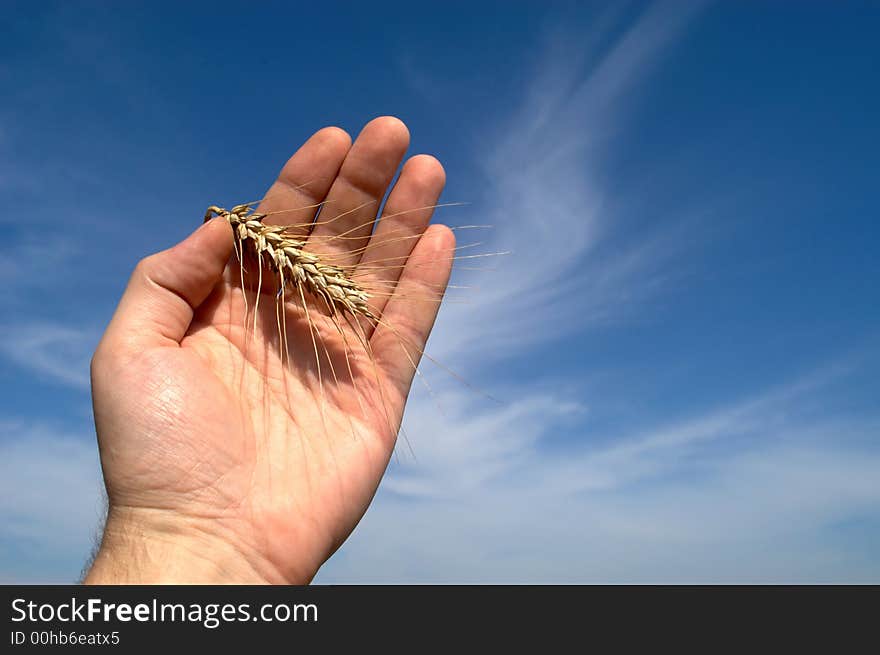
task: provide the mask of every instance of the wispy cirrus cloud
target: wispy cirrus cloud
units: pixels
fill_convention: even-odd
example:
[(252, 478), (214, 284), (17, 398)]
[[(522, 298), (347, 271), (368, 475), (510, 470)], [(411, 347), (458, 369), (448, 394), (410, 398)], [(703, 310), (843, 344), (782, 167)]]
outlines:
[[(432, 348), (445, 357), (470, 355), (476, 345), (491, 340), (494, 353), (499, 354), (576, 329), (629, 316), (665, 282), (669, 265), (686, 245), (675, 225), (685, 219), (672, 207), (661, 230), (606, 248), (616, 218), (608, 204), (602, 181), (603, 151), (610, 146), (642, 83), (697, 14), (702, 2), (676, 5), (658, 4), (645, 11), (633, 24), (620, 26), (620, 11), (610, 11), (588, 33), (575, 36), (558, 31), (547, 35), (543, 56), (536, 61), (519, 107), (495, 129), (476, 157), (487, 181), (486, 195), (477, 206), (482, 219), (491, 224), (491, 247), (512, 253), (492, 261), (493, 273), (462, 276), (480, 286), (477, 301), (463, 307), (446, 307)], [(452, 327), (459, 323), (468, 326), (466, 330)]]
[[(725, 582), (880, 581), (880, 563), (863, 545), (880, 537), (880, 448), (876, 444), (880, 415), (853, 417), (831, 411), (822, 401), (846, 375), (822, 370), (760, 394), (675, 423), (606, 440), (591, 432), (588, 409), (575, 400), (548, 393), (524, 395), (500, 410), (483, 406), (465, 391), (442, 396), (444, 412), (416, 405), (410, 433), (418, 458), (393, 462), (374, 504), (350, 541), (321, 571), (317, 582)], [(3, 580), (71, 580), (87, 556), (103, 509), (98, 460), (93, 438), (31, 421), (7, 420), (0, 423), (0, 491), (1, 542), (12, 553), (5, 560), (21, 562), (19, 568), (0, 571)], [(587, 437), (578, 448), (553, 449), (556, 432), (569, 427), (578, 421)], [(57, 568), (39, 568), (52, 561)]]
[[(599, 383), (584, 391), (585, 369), (577, 381), (560, 377), (523, 353), (564, 333), (630, 317), (645, 317), (652, 301), (691, 254), (678, 206), (653, 206), (651, 232), (619, 230), (617, 207), (607, 185), (607, 158), (656, 66), (662, 65), (690, 25), (698, 5), (656, 4), (626, 25), (632, 6), (611, 10), (588, 34), (566, 35), (564, 27), (551, 35), (526, 82), (522, 101), (508, 117), (499, 116), (475, 156), (487, 185), (476, 222), (494, 224), (491, 248), (514, 253), (491, 264), (499, 271), (477, 276), (473, 303), (444, 308), (430, 351), (468, 379), (489, 377), (495, 357), (523, 358), (526, 375), (487, 383), (491, 392), (501, 385), (505, 404), (491, 404), (469, 390), (431, 378), (437, 400), (414, 398), (407, 411), (408, 436), (416, 458), (402, 446), (369, 512), (353, 536), (317, 577), (322, 582), (767, 582), (880, 581), (879, 417), (875, 409), (859, 413), (835, 406), (831, 399), (849, 394), (846, 378), (853, 369), (870, 378), (872, 366), (864, 362), (790, 377), (790, 383), (771, 388), (750, 377), (744, 384), (764, 391), (704, 394), (683, 410), (660, 411), (661, 417), (640, 417), (636, 428), (625, 418), (609, 420), (603, 404), (622, 401)], [(34, 481), (21, 506), (3, 506), (7, 561), (30, 561), (30, 574), (9, 568), (4, 578), (34, 580), (48, 558), (66, 558), (68, 568), (43, 575), (72, 578), (87, 550), (100, 507), (94, 442), (44, 426), (12, 421), (0, 425), (0, 453), (7, 499)], [(87, 365), (86, 331), (38, 323), (34, 336), (11, 341), (2, 354), (33, 373), (83, 390)], [(538, 390), (529, 377), (534, 369), (543, 377)], [(452, 98), (456, 89), (446, 87), (437, 98)], [(22, 544), (42, 557), (24, 558)], [(121, 221), (118, 229), (130, 231), (135, 221)]]
[(3, 472), (0, 476), (0, 547), (5, 552), (0, 570), (0, 580), (7, 582), (73, 582), (91, 550), (96, 528), (103, 516), (104, 506), (99, 462), (93, 436), (71, 433), (59, 425), (28, 420), (5, 419), (0, 422), (0, 460)]
[(583, 407), (564, 399), (524, 394), (503, 411), (475, 408), (473, 400), (461, 395), (458, 406), (444, 398), (449, 413), (441, 420), (414, 415), (419, 432), (412, 437), (419, 459), (392, 465), (376, 502), (344, 551), (327, 565), (318, 581), (556, 582), (762, 582), (880, 580), (880, 560), (864, 551), (866, 529), (880, 539), (880, 449), (873, 438), (880, 432), (880, 415), (852, 417), (833, 412), (822, 399), (842, 378), (824, 369), (750, 398), (668, 425), (605, 439), (584, 420), (581, 445), (554, 450), (552, 439), (574, 417), (583, 416)]
[(89, 364), (91, 355), (98, 340), (97, 332), (89, 329), (79, 329), (52, 323), (24, 323), (3, 326), (4, 337), (0, 342), (0, 354), (13, 363), (34, 375), (54, 381), (78, 389), (85, 390), (89, 389)]
[[(406, 418), (415, 459), (403, 455), (390, 467), (373, 507), (343, 550), (318, 574), (320, 582), (749, 582), (880, 580), (880, 561), (863, 547), (880, 539), (880, 448), (876, 443), (880, 417), (875, 412), (852, 417), (827, 401), (851, 371), (865, 366), (847, 360), (745, 398), (723, 398), (684, 417), (667, 416), (635, 431), (624, 419), (611, 433), (592, 424), (593, 407), (603, 392), (565, 391), (572, 381), (544, 376), (540, 392), (527, 378), (503, 381), (505, 405), (489, 404), (465, 389), (448, 389), (410, 404)], [(500, 128), (481, 159), (489, 186), (484, 203), (497, 248), (513, 250), (470, 305), (445, 307), (431, 350), (465, 375), (491, 369), (491, 358), (516, 354), (565, 332), (644, 313), (648, 303), (686, 253), (680, 218), (673, 207), (651, 234), (614, 240), (615, 219), (602, 182), (603, 153), (614, 141), (643, 81), (687, 27), (697, 5), (656, 4), (616, 38), (619, 15), (615, 12), (578, 46), (558, 34), (533, 73), (522, 104)]]

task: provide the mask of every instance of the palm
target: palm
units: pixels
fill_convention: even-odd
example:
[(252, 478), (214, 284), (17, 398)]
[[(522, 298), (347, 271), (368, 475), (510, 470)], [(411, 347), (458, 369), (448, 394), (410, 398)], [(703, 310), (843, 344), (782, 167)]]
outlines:
[[(307, 580), (353, 529), (368, 505), (392, 453), (419, 347), (425, 340), (437, 309), (436, 303), (374, 298), (375, 308), (396, 330), (360, 328), (331, 320), (314, 307), (306, 314), (299, 303), (288, 301), (280, 321), (274, 294), (250, 289), (243, 295), (237, 263), (233, 261), (208, 298), (196, 310), (180, 345), (156, 346), (129, 358), (114, 380), (126, 400), (116, 412), (138, 427), (139, 437), (111, 453), (102, 451), (108, 488), (115, 503), (136, 507), (148, 507), (210, 521), (290, 580)], [(313, 230), (312, 241), (325, 249), (334, 239), (319, 239), (319, 230), (348, 231), (366, 223), (364, 212), (376, 212), (363, 197), (381, 198), (406, 146), (399, 122), (379, 119), (367, 127), (346, 157), (335, 183), (304, 193), (298, 171), (303, 168), (330, 170), (333, 180), (340, 160), (320, 132), (293, 157), (264, 202), (261, 212), (309, 206), (326, 199), (329, 207), (347, 218), (338, 225), (325, 221)], [(397, 285), (440, 292), (448, 274), (449, 258), (435, 256), (450, 249), (449, 231), (432, 231), (436, 238), (426, 240), (406, 239), (375, 248), (374, 261), (390, 254), (422, 260), (422, 266), (370, 270)], [(442, 170), (433, 159), (419, 158), (409, 161), (388, 202), (386, 213), (406, 212), (386, 227), (421, 234), (431, 211), (409, 211), (434, 204), (442, 186)], [(309, 214), (286, 217), (289, 223), (307, 223)], [(407, 352), (401, 348), (399, 333), (407, 335)], [(350, 252), (363, 245), (345, 241)], [(366, 246), (370, 227), (361, 236)], [(373, 243), (379, 242), (381, 220)], [(346, 212), (363, 204), (364, 211)]]

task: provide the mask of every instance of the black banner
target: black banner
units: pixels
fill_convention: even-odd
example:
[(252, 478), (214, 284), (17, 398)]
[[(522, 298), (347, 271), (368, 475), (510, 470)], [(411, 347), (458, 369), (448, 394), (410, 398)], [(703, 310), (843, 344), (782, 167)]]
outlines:
[(874, 627), (880, 593), (877, 587), (831, 587), (769, 586), (693, 587), (475, 586), (143, 587), (7, 586), (1, 589), (7, 628), (3, 653), (48, 648), (99, 648), (123, 652), (148, 647), (241, 648), (272, 644), (291, 648), (344, 646), (359, 642), (388, 648), (419, 651), (443, 645), (464, 649), (475, 638), (547, 651), (603, 644), (679, 644), (695, 642), (709, 646), (723, 644), (758, 647), (772, 641), (783, 644), (804, 641), (840, 649), (843, 644), (867, 646), (876, 640)]

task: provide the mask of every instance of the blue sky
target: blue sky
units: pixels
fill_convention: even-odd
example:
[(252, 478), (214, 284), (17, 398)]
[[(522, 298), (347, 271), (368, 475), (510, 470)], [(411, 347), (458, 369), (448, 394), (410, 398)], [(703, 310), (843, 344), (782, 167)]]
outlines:
[(316, 578), (320, 582), (591, 582), (880, 581), (880, 302), (880, 230), (878, 226), (880, 9), (872, 3), (533, 3), (343, 4), (4, 3), (0, 62), (0, 193), (3, 197), (0, 307), (0, 580), (73, 581), (90, 549), (102, 503), (87, 378), (89, 356), (137, 259), (179, 240), (198, 224), (206, 206), (259, 197), (292, 151), (317, 128), (334, 123), (354, 134), (375, 115), (399, 115), (412, 130), (412, 150), (439, 156), (449, 174), (444, 200), (470, 203), (440, 210), (435, 218), (451, 224), (492, 223), (483, 249), (513, 251), (481, 271), (459, 271), (459, 281), (479, 288), (452, 294), (429, 345), (432, 354), (502, 401), (494, 404), (434, 367), (425, 370), (437, 397), (416, 388), (404, 424), (416, 458), (401, 448), (361, 526)]

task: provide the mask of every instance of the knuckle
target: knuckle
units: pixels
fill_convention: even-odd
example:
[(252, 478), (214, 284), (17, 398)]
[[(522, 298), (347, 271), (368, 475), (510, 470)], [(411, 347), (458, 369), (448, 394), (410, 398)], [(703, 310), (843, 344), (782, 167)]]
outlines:
[(158, 268), (159, 262), (158, 254), (152, 254), (139, 260), (134, 269), (134, 276), (143, 280), (150, 280), (154, 278)]

